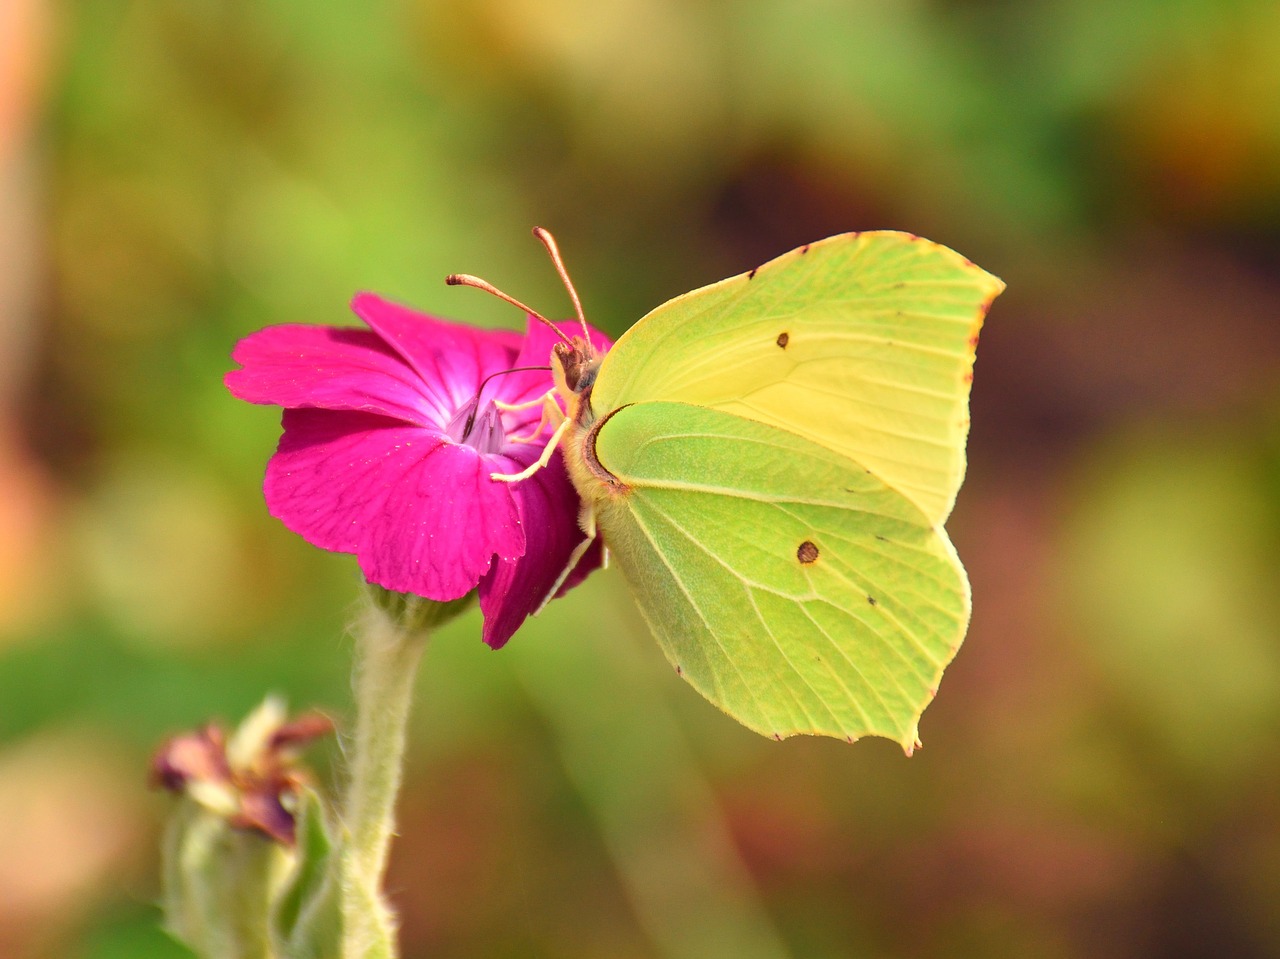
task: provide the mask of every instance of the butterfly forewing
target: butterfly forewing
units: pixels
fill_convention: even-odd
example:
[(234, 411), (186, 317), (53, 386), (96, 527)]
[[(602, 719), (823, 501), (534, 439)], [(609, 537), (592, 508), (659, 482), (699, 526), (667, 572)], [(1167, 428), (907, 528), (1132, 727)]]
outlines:
[(969, 390), (978, 331), (989, 304), (1004, 284), (947, 248), (905, 233), (876, 232), (835, 236), (785, 254), (758, 269), (675, 298), (647, 315), (620, 339), (603, 361), (591, 401), (598, 414), (634, 402), (670, 400), (726, 411), (784, 429), (840, 453), (877, 475), (891, 488), (910, 498), (932, 523), (941, 523), (950, 511), (964, 473)]

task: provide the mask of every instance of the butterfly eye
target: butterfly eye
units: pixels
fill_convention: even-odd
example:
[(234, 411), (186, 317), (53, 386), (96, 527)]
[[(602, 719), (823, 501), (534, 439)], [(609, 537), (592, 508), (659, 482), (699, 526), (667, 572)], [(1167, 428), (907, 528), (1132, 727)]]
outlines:
[(813, 542), (806, 540), (800, 544), (797, 550), (797, 558), (800, 563), (807, 565), (816, 562), (819, 556), (819, 550)]

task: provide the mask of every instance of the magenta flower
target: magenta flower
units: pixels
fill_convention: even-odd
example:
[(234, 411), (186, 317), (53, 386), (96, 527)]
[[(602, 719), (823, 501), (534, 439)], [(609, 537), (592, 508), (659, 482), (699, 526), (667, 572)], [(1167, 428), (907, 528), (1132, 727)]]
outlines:
[[(512, 405), (533, 401), (553, 386), (548, 371), (504, 372), (517, 367), (547, 365), (555, 333), (530, 319), (527, 335), (447, 323), (365, 293), (353, 299), (352, 308), (371, 330), (302, 325), (271, 326), (242, 339), (231, 355), (243, 367), (226, 374), (225, 383), (234, 395), (249, 402), (283, 406), (283, 436), (265, 471), (264, 494), (270, 513), (314, 545), (327, 550), (355, 554), (366, 579), (385, 588), (438, 601), (458, 600), (476, 588), (484, 618), (483, 641), (499, 649), (548, 595), (583, 536), (577, 524), (579, 503), (558, 450), (547, 467), (518, 483), (493, 481), (490, 473), (517, 473), (540, 455), (548, 433), (532, 444), (513, 441), (537, 428), (541, 409), (499, 410), (496, 399)], [(561, 588), (562, 594), (601, 563), (601, 550), (594, 544)], [(609, 344), (601, 334), (592, 333), (602, 352)]]

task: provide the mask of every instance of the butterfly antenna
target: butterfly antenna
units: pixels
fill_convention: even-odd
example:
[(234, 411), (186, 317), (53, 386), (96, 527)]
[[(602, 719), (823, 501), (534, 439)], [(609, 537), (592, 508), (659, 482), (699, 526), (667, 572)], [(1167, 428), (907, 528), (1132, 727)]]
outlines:
[(515, 298), (507, 294), (481, 278), (467, 274), (451, 274), (445, 277), (446, 284), (451, 286), (458, 285), (476, 288), (491, 294), (511, 304), (551, 328), (561, 340), (570, 345), (573, 343), (553, 322)]
[(534, 235), (545, 247), (559, 275), (571, 298), (577, 318), (582, 327), (585, 341), (590, 349), (591, 338), (590, 333), (579, 297), (569, 276), (556, 242), (551, 233), (543, 227), (535, 227), (532, 231)]

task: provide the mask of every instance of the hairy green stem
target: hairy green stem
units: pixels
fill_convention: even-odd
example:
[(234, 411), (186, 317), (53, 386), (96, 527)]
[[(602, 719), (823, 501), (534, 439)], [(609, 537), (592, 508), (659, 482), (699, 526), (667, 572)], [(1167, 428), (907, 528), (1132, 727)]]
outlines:
[(394, 915), (382, 897), (381, 888), (394, 828), (395, 804), (401, 780), (407, 725), (417, 668), (427, 641), (427, 629), (405, 630), (380, 609), (371, 607), (365, 612), (356, 632), (357, 649), (354, 682), (356, 725), (350, 748), (351, 770), (344, 815), (345, 833), (342, 892), (343, 959), (393, 959), (396, 955)]

